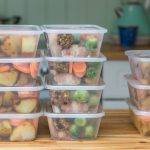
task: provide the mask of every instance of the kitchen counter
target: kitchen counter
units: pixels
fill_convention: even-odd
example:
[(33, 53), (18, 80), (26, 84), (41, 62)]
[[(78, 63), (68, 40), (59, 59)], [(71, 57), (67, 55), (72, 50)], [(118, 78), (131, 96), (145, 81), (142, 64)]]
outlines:
[[(103, 43), (102, 46), (102, 53), (106, 56), (108, 60), (127, 60), (127, 57), (124, 53), (125, 51), (126, 50), (118, 45), (116, 45), (108, 43)], [(130, 49), (137, 50), (147, 50), (149, 49), (150, 51), (150, 45), (146, 45), (148, 46), (136, 46), (132, 48), (128, 48)]]
[(38, 133), (38, 137), (37, 140), (29, 142), (1, 142), (0, 145), (0, 149), (3, 150), (15, 150), (21, 148), (24, 150), (50, 150), (48, 149), (58, 150), (100, 150), (98, 149), (105, 150), (112, 150), (135, 149), (147, 150), (150, 148), (150, 138), (142, 137), (138, 132), (131, 122), (130, 119), (128, 110), (107, 110), (106, 113), (106, 117), (102, 120), (101, 127), (99, 132), (98, 137), (96, 140), (88, 141), (59, 141), (51, 140), (49, 135), (49, 131), (47, 122), (46, 117), (41, 117), (40, 122)]

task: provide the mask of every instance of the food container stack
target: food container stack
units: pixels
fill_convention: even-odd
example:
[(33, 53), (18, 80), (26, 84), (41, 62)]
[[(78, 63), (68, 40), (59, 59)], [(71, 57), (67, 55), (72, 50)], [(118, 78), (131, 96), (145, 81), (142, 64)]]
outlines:
[(150, 136), (150, 50), (129, 50), (131, 51), (127, 51), (124, 53), (128, 56), (130, 64), (132, 75), (127, 75), (125, 76), (127, 80), (129, 90), (130, 98), (128, 102), (131, 114), (131, 117), (135, 125), (141, 134), (146, 136)]
[(101, 95), (105, 85), (102, 79), (100, 79), (101, 70), (102, 70), (103, 63), (106, 59), (104, 55), (100, 51), (104, 33), (108, 30), (97, 26), (87, 25), (44, 25), (43, 28), (47, 43), (48, 50), (45, 56), (49, 66), (49, 74), (45, 80), (46, 87), (49, 91), (50, 99), (47, 104), (45, 115), (46, 115), (48, 119), (49, 127), (52, 139), (63, 140), (68, 140), (91, 139), (96, 138), (97, 136), (101, 120), (104, 114), (101, 104)]
[(38, 124), (38, 120), (41, 115), (39, 103), (39, 94), (43, 87), (42, 83), (38, 77), (38, 69), (39, 65), (42, 60), (36, 53), (38, 43), (41, 32), (37, 26), (9, 25), (0, 25), (0, 141), (24, 141), (35, 140), (36, 136)]

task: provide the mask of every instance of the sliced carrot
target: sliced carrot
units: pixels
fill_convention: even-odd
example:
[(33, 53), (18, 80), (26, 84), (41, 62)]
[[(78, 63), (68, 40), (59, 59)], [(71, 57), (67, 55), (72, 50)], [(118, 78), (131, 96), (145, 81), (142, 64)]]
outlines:
[(85, 72), (81, 73), (77, 73), (76, 71), (75, 75), (80, 78), (82, 78), (85, 74)]
[(73, 67), (74, 74), (78, 77), (83, 77), (85, 75), (86, 69), (86, 63), (84, 62), (74, 62), (72, 67)]
[(26, 91), (22, 92), (18, 92), (18, 97), (21, 98), (25, 98), (30, 97), (34, 98), (38, 97), (38, 92), (34, 91), (31, 92), (30, 90), (30, 92)]
[(24, 73), (30, 73), (30, 64), (28, 63), (13, 63), (13, 67), (18, 70)]
[(10, 66), (6, 64), (7, 65), (1, 65), (0, 68), (0, 72), (6, 72), (10, 70), (12, 68)]
[(30, 63), (30, 70), (32, 78), (36, 78), (38, 71), (38, 63), (34, 62), (35, 63)]
[(69, 65), (69, 73), (72, 73), (73, 62), (70, 62)]
[(20, 124), (26, 120), (27, 119), (23, 119), (17, 118), (19, 119), (10, 119), (10, 121), (11, 125), (16, 126), (20, 125)]

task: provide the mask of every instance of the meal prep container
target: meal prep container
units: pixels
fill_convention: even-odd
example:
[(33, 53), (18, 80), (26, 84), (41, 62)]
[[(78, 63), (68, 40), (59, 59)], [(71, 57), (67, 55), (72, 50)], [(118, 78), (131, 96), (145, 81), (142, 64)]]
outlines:
[(40, 36), (40, 35), (42, 32), (38, 26), (34, 25), (0, 25), (0, 58), (15, 57), (34, 57), (36, 54), (38, 44)]
[(129, 90), (130, 98), (138, 109), (141, 110), (146, 111), (150, 111), (150, 85), (146, 85), (140, 84), (140, 82), (136, 80), (130, 75), (127, 75), (125, 76), (128, 82), (128, 86)]
[(130, 114), (132, 115), (130, 115), (133, 122), (136, 127), (139, 131), (141, 135), (146, 136), (150, 136), (150, 112), (137, 110), (138, 109), (134, 106), (135, 105), (129, 102)]
[(37, 81), (37, 84), (35, 86), (25, 87), (0, 87), (0, 113), (14, 113), (25, 114), (30, 113), (37, 112), (37, 111), (39, 107), (40, 99), (39, 101), (40, 91), (44, 88), (43, 86), (41, 82), (42, 81)]
[(68, 57), (98, 57), (100, 53), (100, 50), (103, 39), (103, 35), (107, 32), (107, 29), (94, 25), (43, 25), (43, 31), (44, 31), (47, 43), (47, 46), (50, 51), (51, 55), (55, 57), (63, 56)]
[(39, 118), (42, 114), (42, 112), (35, 112), (37, 113), (25, 114), (0, 114), (0, 141), (31, 141), (35, 139), (37, 135), (37, 131)]
[(50, 76), (52, 83), (52, 85), (98, 85), (100, 77), (100, 74), (102, 69), (103, 63), (106, 59), (107, 58), (103, 56), (105, 55), (100, 54), (102, 55), (98, 58), (73, 58), (55, 57), (51, 57), (45, 56), (45, 58), (48, 62), (49, 66), (49, 70)]
[(42, 60), (42, 58), (38, 57), (40, 58), (1, 58), (0, 61), (0, 86), (30, 86), (34, 85), (38, 74), (39, 66), (39, 65)]
[(45, 111), (45, 116), (47, 116), (48, 120), (49, 127), (51, 138), (57, 140), (88, 140), (92, 139), (91, 140), (96, 138), (98, 134), (99, 128), (101, 121), (101, 120), (104, 115), (104, 111), (103, 113), (101, 109), (99, 112), (99, 113), (88, 114), (84, 113), (80, 114), (67, 114), (59, 113), (61, 114), (56, 113), (52, 113), (48, 106), (46, 113)]
[(46, 84), (45, 88), (49, 90), (50, 98), (49, 98), (51, 103), (53, 112), (56, 113), (96, 113), (98, 110), (100, 103), (100, 101), (103, 89), (105, 88), (105, 85), (103, 81), (98, 85), (100, 86), (56, 86), (50, 84), (50, 80), (46, 80)]
[(144, 84), (148, 84), (146, 85), (150, 84), (150, 50), (129, 50), (131, 51), (126, 51), (125, 53), (128, 57), (130, 63), (131, 71), (134, 77), (142, 83)]

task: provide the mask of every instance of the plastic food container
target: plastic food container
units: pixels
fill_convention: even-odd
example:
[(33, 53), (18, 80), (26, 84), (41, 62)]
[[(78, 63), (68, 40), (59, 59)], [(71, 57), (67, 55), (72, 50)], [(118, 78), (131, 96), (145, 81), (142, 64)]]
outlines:
[(49, 57), (47, 56), (45, 57), (48, 62), (49, 66), (49, 71), (51, 80), (53, 85), (96, 85), (99, 83), (100, 75), (102, 69), (103, 63), (106, 59), (101, 53), (101, 56), (98, 58), (73, 58), (55, 57)]
[(133, 102), (135, 105), (139, 110), (150, 111), (150, 86), (148, 85), (146, 85), (140, 84), (140, 82), (136, 80), (130, 75), (127, 75), (125, 76), (128, 82), (128, 86), (129, 90), (130, 98)]
[(50, 81), (47, 80), (46, 87), (49, 91), (50, 96), (50, 100), (52, 107), (53, 112), (56, 113), (96, 113), (98, 110), (103, 89), (105, 88), (105, 85), (103, 81), (98, 85), (100, 86), (56, 86), (50, 84)]
[(0, 114), (0, 141), (31, 141), (35, 139), (37, 135), (37, 131), (39, 118), (42, 114), (42, 112), (36, 112), (38, 113), (24, 114)]
[(100, 53), (100, 50), (103, 39), (103, 35), (107, 32), (107, 29), (94, 25), (43, 25), (43, 29), (45, 33), (45, 35), (47, 42), (47, 46), (50, 51), (51, 55), (55, 57), (61, 56), (66, 57), (98, 57)]
[(126, 51), (125, 53), (128, 57), (130, 63), (131, 69), (131, 71), (134, 77), (142, 83), (144, 84), (148, 84), (146, 85), (150, 84), (150, 50), (129, 50), (131, 51)]
[(42, 32), (38, 26), (34, 25), (0, 25), (0, 58), (15, 57), (34, 57), (36, 54), (38, 44), (40, 36), (40, 35)]
[(35, 84), (38, 73), (39, 67), (39, 65), (42, 60), (42, 58), (38, 57), (40, 58), (6, 58), (8, 59), (2, 58), (0, 60), (0, 86), (31, 86)]
[(55, 113), (51, 113), (51, 109), (47, 109), (46, 113), (45, 111), (45, 116), (47, 116), (48, 120), (49, 128), (51, 136), (52, 139), (59, 140), (86, 140), (94, 139), (97, 137), (101, 120), (104, 115), (104, 111), (103, 113), (101, 109), (99, 113), (87, 114), (85, 114), (83, 113), (79, 115), (80, 114), (62, 114), (64, 113), (59, 114)]
[(130, 113), (132, 115), (130, 115), (133, 122), (136, 127), (139, 131), (141, 135), (146, 136), (150, 136), (150, 112), (137, 110), (137, 109), (133, 104), (129, 103)]
[(40, 80), (38, 80), (36, 85), (35, 86), (25, 87), (0, 87), (0, 113), (12, 113), (27, 114), (35, 112), (37, 112), (37, 111), (39, 107), (40, 99), (39, 101), (40, 91), (44, 88)]

